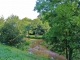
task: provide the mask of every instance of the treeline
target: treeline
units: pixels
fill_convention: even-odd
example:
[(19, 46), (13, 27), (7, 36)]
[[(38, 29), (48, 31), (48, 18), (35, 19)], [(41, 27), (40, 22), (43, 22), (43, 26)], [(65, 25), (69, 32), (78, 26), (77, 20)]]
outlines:
[(32, 20), (28, 18), (19, 19), (19, 17), (17, 16), (12, 15), (10, 16), (6, 19), (5, 20), (2, 16), (0, 19), (0, 42), (4, 44), (6, 44), (12, 46), (16, 46), (17, 47), (21, 45), (22, 43), (23, 45), (25, 41), (23, 41), (23, 37), (28, 37), (30, 34), (38, 36), (36, 35), (42, 35), (47, 31), (48, 31), (50, 27), (49, 26), (48, 22), (42, 23), (42, 22), (39, 18)]

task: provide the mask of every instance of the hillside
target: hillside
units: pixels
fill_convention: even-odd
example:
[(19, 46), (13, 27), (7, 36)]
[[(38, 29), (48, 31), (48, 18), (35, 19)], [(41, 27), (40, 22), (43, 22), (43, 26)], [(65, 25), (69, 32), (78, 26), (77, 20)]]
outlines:
[(48, 59), (34, 55), (27, 53), (29, 52), (22, 51), (16, 48), (4, 45), (0, 44), (0, 60), (50, 60)]

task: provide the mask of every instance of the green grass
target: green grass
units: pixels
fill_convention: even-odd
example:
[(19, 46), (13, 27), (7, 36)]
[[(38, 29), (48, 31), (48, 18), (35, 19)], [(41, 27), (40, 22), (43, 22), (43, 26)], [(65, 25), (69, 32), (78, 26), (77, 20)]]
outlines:
[(14, 47), (12, 47), (0, 44), (0, 60), (51, 60), (43, 57), (41, 57), (31, 54), (27, 53), (29, 52), (23, 51), (22, 51)]
[(42, 39), (42, 35), (38, 35), (36, 38), (35, 35), (29, 35), (28, 38), (31, 38)]

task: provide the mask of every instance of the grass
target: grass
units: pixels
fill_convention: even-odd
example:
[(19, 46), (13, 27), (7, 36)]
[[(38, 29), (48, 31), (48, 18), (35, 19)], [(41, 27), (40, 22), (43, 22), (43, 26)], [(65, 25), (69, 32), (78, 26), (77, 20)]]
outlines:
[(31, 54), (27, 53), (29, 52), (23, 51), (22, 51), (14, 47), (12, 47), (0, 44), (0, 60), (51, 60), (43, 57), (42, 57)]
[(42, 35), (38, 35), (36, 38), (35, 35), (29, 35), (28, 38), (31, 38), (42, 39)]

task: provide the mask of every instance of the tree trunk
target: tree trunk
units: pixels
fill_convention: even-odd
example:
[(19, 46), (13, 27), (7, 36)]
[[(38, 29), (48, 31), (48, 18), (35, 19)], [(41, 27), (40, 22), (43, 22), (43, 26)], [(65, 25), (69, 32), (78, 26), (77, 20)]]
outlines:
[(68, 60), (68, 52), (67, 43), (67, 39), (66, 42), (66, 56), (67, 60)]
[(29, 37), (29, 29), (27, 32), (27, 37)]
[(72, 48), (69, 48), (69, 60), (72, 60), (72, 56), (73, 50)]
[(68, 51), (66, 47), (66, 56), (67, 60), (68, 60)]
[(35, 31), (35, 37), (36, 39), (38, 34), (37, 33), (37, 28)]

